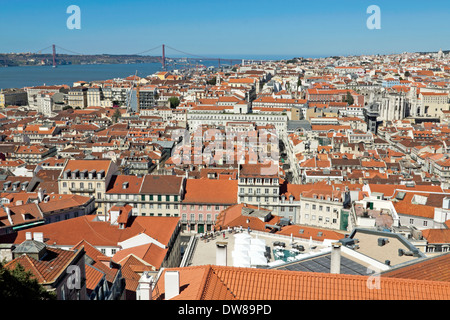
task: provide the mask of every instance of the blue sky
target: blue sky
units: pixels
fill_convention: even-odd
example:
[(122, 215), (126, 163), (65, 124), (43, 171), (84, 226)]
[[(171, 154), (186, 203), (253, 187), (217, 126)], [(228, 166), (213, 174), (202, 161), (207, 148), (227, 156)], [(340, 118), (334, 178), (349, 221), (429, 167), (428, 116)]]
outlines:
[[(450, 19), (450, 0), (418, 1), (381, 1), (351, 0), (293, 1), (239, 0), (210, 1), (196, 0), (148, 0), (108, 1), (62, 0), (56, 1), (0, 0), (0, 52), (35, 52), (54, 43), (63, 48), (86, 54), (113, 53), (134, 54), (164, 44), (183, 51), (200, 55), (225, 57), (242, 55), (307, 56), (349, 55), (370, 54), (384, 54), (408, 51), (434, 51), (450, 49), (450, 29), (447, 24)], [(65, 26), (69, 15), (65, 12), (69, 5), (78, 5), (81, 10), (81, 30), (70, 30)], [(370, 15), (365, 12), (369, 5), (378, 5), (381, 10), (381, 30), (369, 30), (365, 24)], [(167, 56), (176, 56), (176, 52), (167, 49)]]

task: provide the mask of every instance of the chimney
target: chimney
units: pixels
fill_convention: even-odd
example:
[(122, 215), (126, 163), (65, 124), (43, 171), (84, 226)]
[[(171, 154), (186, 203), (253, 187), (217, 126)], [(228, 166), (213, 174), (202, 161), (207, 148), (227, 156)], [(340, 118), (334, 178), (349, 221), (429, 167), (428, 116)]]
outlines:
[(145, 271), (139, 280), (139, 282), (137, 290), (137, 300), (151, 300), (152, 298), (152, 287), (154, 279), (153, 278), (147, 271)]
[(44, 196), (44, 192), (40, 187), (38, 191), (38, 196), (39, 202), (40, 204), (43, 200)]
[(180, 279), (179, 272), (177, 271), (166, 271), (164, 276), (165, 288), (165, 300), (169, 300), (179, 295), (180, 289)]
[(341, 243), (332, 243), (331, 248), (331, 258), (330, 273), (335, 274), (339, 274), (340, 272), (341, 258)]
[(216, 242), (216, 265), (221, 266), (227, 266), (227, 242)]
[(43, 234), (42, 232), (34, 232), (33, 235), (33, 240), (44, 243), (44, 239)]

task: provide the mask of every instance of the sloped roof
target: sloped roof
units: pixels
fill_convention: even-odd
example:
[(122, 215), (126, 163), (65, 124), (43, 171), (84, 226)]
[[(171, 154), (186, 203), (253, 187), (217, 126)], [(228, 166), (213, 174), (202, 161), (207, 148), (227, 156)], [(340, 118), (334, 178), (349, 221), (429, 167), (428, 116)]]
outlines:
[[(207, 265), (192, 267), (166, 269), (163, 273), (167, 271), (180, 271), (180, 287), (184, 289), (172, 300), (323, 300), (448, 300), (450, 296), (450, 284), (441, 282), (409, 279), (403, 279), (383, 277), (379, 279), (379, 289), (371, 289), (368, 285), (369, 276), (336, 274), (251, 268), (243, 268)], [(153, 290), (153, 299), (164, 299), (164, 273), (156, 284), (157, 289)]]
[(426, 260), (414, 261), (414, 262), (385, 272), (380, 275), (383, 277), (398, 278), (411, 279), (422, 280), (441, 281), (450, 282), (450, 252), (442, 255), (425, 259)]

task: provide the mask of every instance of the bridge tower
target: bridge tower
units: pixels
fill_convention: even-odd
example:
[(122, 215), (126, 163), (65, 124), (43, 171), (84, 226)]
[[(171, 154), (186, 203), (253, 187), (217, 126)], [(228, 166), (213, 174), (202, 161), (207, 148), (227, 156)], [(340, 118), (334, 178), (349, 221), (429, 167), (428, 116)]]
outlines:
[(56, 68), (56, 49), (55, 44), (52, 45), (53, 51), (53, 68)]

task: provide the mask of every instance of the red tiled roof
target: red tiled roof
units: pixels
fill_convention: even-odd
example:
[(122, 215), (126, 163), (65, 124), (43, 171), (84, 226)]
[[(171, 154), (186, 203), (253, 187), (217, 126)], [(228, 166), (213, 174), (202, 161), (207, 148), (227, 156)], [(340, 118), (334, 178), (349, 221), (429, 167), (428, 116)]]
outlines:
[(381, 275), (383, 277), (399, 278), (412, 279), (422, 280), (441, 281), (450, 282), (450, 252), (440, 256), (430, 258), (404, 266), (390, 270), (386, 272)]
[[(450, 296), (450, 284), (432, 281), (380, 277), (379, 288), (371, 288), (367, 285), (370, 280), (369, 276), (334, 274), (266, 269), (229, 267), (210, 265), (205, 266), (165, 269), (165, 271), (180, 271), (180, 287), (185, 288), (172, 300), (324, 300), (448, 300)], [(164, 299), (164, 274), (162, 274), (153, 291), (153, 299)]]
[(186, 193), (183, 202), (190, 203), (210, 203), (233, 204), (237, 203), (238, 180), (232, 180), (210, 179), (205, 178), (203, 179), (187, 179), (186, 184)]

